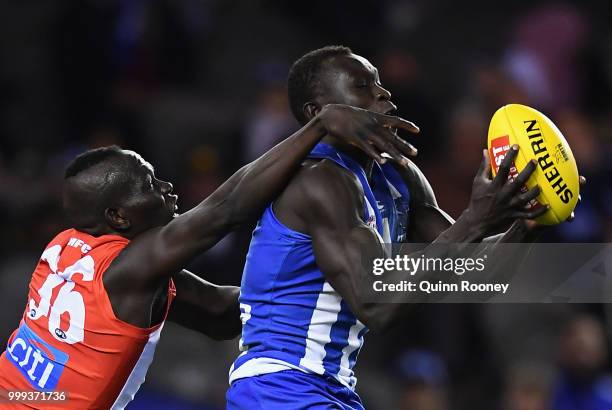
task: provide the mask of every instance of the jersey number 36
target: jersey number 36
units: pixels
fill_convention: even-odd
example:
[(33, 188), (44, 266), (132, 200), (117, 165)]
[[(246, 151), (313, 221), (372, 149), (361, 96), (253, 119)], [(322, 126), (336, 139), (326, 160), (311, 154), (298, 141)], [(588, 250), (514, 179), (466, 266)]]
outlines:
[[(76, 274), (82, 274), (82, 281), (92, 281), (94, 276), (94, 262), (92, 256), (85, 256), (63, 271), (58, 272), (58, 265), (61, 249), (61, 245), (56, 245), (44, 250), (40, 260), (47, 261), (51, 271), (38, 292), (40, 299), (38, 306), (33, 298), (29, 300), (29, 310), (27, 316), (34, 321), (45, 315), (48, 319), (48, 330), (54, 338), (65, 343), (72, 344), (83, 341), (84, 335), (85, 313), (85, 307), (82, 295), (74, 290), (75, 284), (72, 278)], [(68, 329), (61, 329), (61, 316), (66, 313), (70, 316)], [(51, 301), (53, 290), (59, 286), (60, 288), (55, 301)]]

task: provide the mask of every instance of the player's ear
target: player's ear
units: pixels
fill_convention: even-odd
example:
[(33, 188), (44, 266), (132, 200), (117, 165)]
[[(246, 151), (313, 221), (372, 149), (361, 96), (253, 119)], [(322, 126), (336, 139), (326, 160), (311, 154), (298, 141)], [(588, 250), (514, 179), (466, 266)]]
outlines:
[(104, 212), (104, 216), (107, 223), (114, 229), (118, 231), (127, 231), (131, 226), (129, 219), (127, 219), (119, 209), (113, 208), (106, 208)]
[(320, 112), (321, 108), (319, 105), (313, 102), (308, 102), (304, 104), (303, 108), (303, 112), (307, 120), (308, 121), (309, 121), (313, 118)]

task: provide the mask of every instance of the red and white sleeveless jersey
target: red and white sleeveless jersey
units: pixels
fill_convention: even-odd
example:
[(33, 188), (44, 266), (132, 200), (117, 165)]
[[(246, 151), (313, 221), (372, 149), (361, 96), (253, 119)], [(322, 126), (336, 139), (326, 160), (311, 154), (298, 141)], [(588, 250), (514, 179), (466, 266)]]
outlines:
[[(66, 392), (67, 400), (63, 402), (41, 401), (11, 405), (17, 408), (121, 409), (131, 401), (144, 380), (164, 323), (150, 328), (140, 328), (122, 321), (115, 316), (103, 284), (103, 274), (113, 260), (128, 245), (129, 240), (116, 235), (92, 236), (70, 228), (56, 236), (45, 249), (31, 278), (27, 303), (20, 325), (10, 336), (6, 350), (0, 357), (0, 391), (13, 391)], [(170, 279), (166, 314), (175, 295), (174, 285)], [(9, 407), (5, 400), (0, 407)]]

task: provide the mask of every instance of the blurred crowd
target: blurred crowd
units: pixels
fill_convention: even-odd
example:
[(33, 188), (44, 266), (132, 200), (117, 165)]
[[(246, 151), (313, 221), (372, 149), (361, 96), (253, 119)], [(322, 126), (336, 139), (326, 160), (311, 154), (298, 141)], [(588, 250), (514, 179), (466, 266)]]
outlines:
[[(607, 1), (559, 2), (455, 2), (450, 0), (312, 1), (308, 2), (192, 0), (58, 0), (43, 1), (0, 2), (0, 149), (0, 210), (4, 216), (0, 238), (0, 341), (5, 341), (22, 314), (29, 275), (44, 245), (64, 226), (59, 201), (63, 167), (73, 156), (86, 149), (113, 143), (139, 152), (156, 167), (157, 175), (174, 183), (183, 211), (198, 203), (234, 171), (298, 129), (288, 107), (285, 83), (290, 64), (305, 52), (329, 44), (345, 44), (377, 65), (383, 85), (392, 92), (399, 114), (421, 126), (421, 134), (409, 139), (421, 151), (416, 160), (433, 186), (440, 206), (455, 218), (465, 209), (492, 113), (506, 103), (524, 103), (545, 112), (566, 136), (587, 183), (574, 222), (549, 229), (542, 239), (551, 242), (612, 242), (612, 80), (612, 32)], [(357, 367), (358, 390), (369, 408), (408, 410), (488, 409), (525, 410), (612, 409), (612, 383), (609, 376), (610, 319), (605, 305), (430, 305), (386, 335), (370, 335)], [(216, 343), (168, 324), (143, 392), (131, 408), (223, 408), (229, 365), (237, 350), (237, 341)], [(250, 227), (231, 235), (193, 263), (191, 269), (218, 283), (238, 284), (250, 235)]]

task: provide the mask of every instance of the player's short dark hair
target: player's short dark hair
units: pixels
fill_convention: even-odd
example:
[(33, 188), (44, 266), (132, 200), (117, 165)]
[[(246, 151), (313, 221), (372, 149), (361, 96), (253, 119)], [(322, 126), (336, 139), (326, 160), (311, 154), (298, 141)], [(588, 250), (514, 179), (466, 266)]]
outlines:
[(119, 156), (122, 154), (122, 149), (116, 145), (112, 145), (88, 150), (78, 155), (66, 166), (64, 177), (66, 179), (75, 176), (81, 172), (112, 157)]
[(319, 89), (319, 75), (325, 62), (334, 57), (348, 55), (352, 53), (351, 49), (345, 46), (331, 45), (311, 51), (304, 55), (294, 62), (289, 72), (288, 79), (288, 94), (290, 107), (293, 114), (300, 124), (304, 125), (307, 121), (303, 111), (304, 104), (311, 100), (316, 96)]
[(128, 192), (126, 184), (131, 182), (130, 164), (133, 163), (120, 147), (114, 145), (88, 150), (78, 155), (67, 165), (64, 175), (64, 182), (62, 191), (63, 209), (66, 217), (71, 226), (77, 229), (83, 229), (94, 226), (104, 218), (104, 209), (114, 202), (117, 196)]

